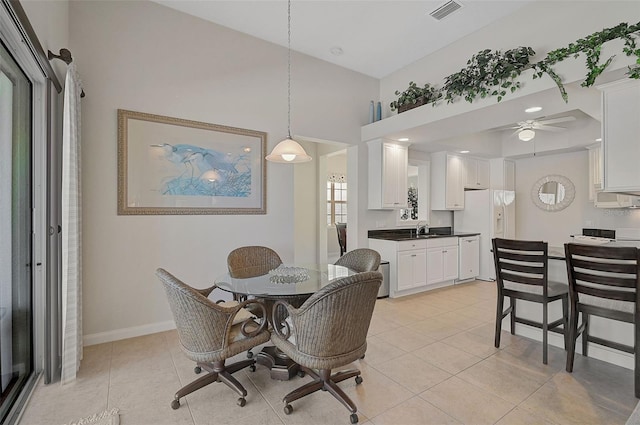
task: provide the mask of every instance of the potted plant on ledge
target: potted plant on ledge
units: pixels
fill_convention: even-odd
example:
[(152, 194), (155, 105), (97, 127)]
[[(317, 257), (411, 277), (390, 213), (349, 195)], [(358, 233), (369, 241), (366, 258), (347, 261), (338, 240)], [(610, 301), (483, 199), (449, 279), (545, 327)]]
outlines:
[(395, 91), (395, 95), (399, 96), (397, 100), (391, 102), (390, 106), (393, 111), (397, 109), (399, 114), (405, 111), (425, 104), (434, 102), (442, 97), (441, 91), (427, 83), (422, 87), (418, 87), (413, 81), (409, 83), (409, 87), (403, 92)]

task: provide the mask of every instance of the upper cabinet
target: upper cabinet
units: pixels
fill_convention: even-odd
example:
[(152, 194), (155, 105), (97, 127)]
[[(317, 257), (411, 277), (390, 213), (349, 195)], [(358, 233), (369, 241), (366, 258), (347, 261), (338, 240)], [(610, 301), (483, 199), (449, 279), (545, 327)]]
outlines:
[(463, 159), (456, 155), (450, 154), (446, 152), (431, 153), (431, 210), (459, 210), (464, 209), (464, 172)]
[(627, 79), (598, 87), (602, 90), (602, 137), (603, 191), (617, 192), (640, 193), (640, 168), (638, 164), (640, 160), (640, 81)]
[(408, 147), (405, 145), (387, 142), (380, 139), (368, 142), (368, 172), (369, 178), (368, 209), (398, 209), (407, 207), (408, 175), (407, 171), (408, 161)]
[(596, 192), (602, 190), (602, 172), (601, 149), (601, 145), (600, 144), (596, 145), (588, 146), (589, 158), (589, 201), (595, 201), (596, 197)]
[(483, 159), (467, 157), (463, 157), (464, 189), (485, 189), (489, 188), (490, 182), (490, 170), (489, 161)]

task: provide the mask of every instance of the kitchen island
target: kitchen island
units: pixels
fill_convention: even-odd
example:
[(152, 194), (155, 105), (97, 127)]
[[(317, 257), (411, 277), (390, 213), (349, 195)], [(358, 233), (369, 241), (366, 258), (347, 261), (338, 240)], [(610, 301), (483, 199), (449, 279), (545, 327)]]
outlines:
[[(633, 346), (634, 336), (634, 328), (633, 324), (616, 321), (595, 316), (590, 317), (590, 334), (594, 336)], [(627, 368), (634, 369), (634, 358), (632, 354), (589, 343), (589, 356)], [(548, 256), (549, 260), (548, 279), (563, 283), (568, 285), (567, 271), (565, 259), (564, 245), (548, 247)], [(542, 316), (542, 308), (540, 304), (523, 301), (518, 301), (518, 316), (528, 319), (540, 321)], [(540, 329), (521, 324), (516, 324), (516, 334), (542, 341), (542, 333)], [(640, 242), (634, 241), (612, 241), (603, 245), (609, 247), (631, 247), (640, 248)], [(561, 317), (561, 303), (550, 303), (549, 308), (549, 322)], [(549, 333), (549, 343), (560, 348), (564, 348), (564, 340), (561, 334)], [(509, 318), (503, 320), (503, 330), (510, 329)], [(581, 336), (576, 343), (576, 353), (581, 353)], [(572, 238), (566, 243), (577, 243)]]

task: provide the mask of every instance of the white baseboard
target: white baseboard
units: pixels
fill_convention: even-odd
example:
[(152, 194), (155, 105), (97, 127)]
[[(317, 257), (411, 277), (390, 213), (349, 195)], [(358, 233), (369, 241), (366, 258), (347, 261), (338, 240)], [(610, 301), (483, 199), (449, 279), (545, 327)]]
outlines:
[[(607, 347), (589, 343), (589, 357), (597, 359), (623, 367), (632, 370), (634, 369), (634, 355), (625, 352), (612, 349)], [(516, 326), (516, 334), (542, 342), (542, 330), (540, 329), (517, 323)], [(552, 332), (548, 332), (548, 344), (564, 349), (564, 339), (562, 335)], [(581, 336), (576, 342), (576, 354), (581, 353), (582, 349)], [(510, 325), (503, 323), (503, 330), (509, 330)]]
[(84, 334), (83, 341), (84, 346), (88, 346), (120, 340), (135, 337), (161, 332), (169, 330), (175, 329), (175, 321), (166, 321), (150, 324), (120, 329), (111, 331), (85, 335)]

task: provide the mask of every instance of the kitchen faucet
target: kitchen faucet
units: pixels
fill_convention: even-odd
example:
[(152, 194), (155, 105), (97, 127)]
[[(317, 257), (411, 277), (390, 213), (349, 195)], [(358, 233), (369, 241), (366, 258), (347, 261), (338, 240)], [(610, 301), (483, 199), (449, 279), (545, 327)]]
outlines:
[(420, 233), (420, 229), (425, 229), (425, 234), (427, 233), (427, 229), (428, 223), (422, 221), (418, 221), (418, 222), (416, 225), (416, 237), (418, 237)]

